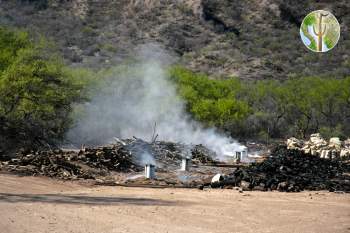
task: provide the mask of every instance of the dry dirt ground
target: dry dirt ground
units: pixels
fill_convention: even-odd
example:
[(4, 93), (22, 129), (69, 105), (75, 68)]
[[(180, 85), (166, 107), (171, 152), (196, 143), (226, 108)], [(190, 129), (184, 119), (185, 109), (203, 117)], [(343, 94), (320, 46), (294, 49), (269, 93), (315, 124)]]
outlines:
[(70, 182), (59, 181), (47, 178), (31, 177), (21, 177), (5, 174), (0, 174), (0, 232), (9, 233), (16, 232), (85, 232), (133, 232), (152, 233), (179, 232), (183, 233), (202, 232), (219, 232), (223, 233), (246, 232), (268, 232), (323, 233), (350, 232), (350, 194), (341, 194), (325, 192), (282, 193), (276, 192), (248, 192), (240, 193), (235, 190), (206, 190), (202, 191), (193, 189), (162, 189), (88, 186)]

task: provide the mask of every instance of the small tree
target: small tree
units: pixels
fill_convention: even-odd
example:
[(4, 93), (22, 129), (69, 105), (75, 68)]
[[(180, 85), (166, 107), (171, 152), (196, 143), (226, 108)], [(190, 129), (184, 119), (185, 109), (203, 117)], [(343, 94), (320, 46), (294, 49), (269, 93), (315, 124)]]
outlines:
[(39, 42), (40, 46), (36, 46), (30, 40), (28, 34), (21, 32), (15, 32), (2, 28), (0, 31), (0, 126), (0, 136), (17, 144), (19, 143), (27, 147), (36, 147), (54, 143), (63, 137), (71, 122), (70, 115), (72, 104), (82, 100), (82, 89), (83, 85), (75, 79), (71, 72), (55, 56), (45, 54), (45, 47)]

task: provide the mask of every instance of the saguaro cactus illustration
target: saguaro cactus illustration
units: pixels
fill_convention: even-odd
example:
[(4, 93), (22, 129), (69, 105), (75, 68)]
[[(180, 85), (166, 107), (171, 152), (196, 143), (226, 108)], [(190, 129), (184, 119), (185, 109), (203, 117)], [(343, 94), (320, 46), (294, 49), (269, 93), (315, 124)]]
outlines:
[(322, 22), (323, 18), (328, 16), (328, 14), (323, 14), (325, 13), (320, 12), (318, 18), (318, 33), (317, 30), (316, 32), (315, 25), (313, 25), (313, 30), (315, 34), (318, 38), (317, 50), (321, 52), (322, 52), (323, 42), (323, 36), (326, 34), (327, 26), (325, 23), (323, 30), (322, 27)]
[(339, 23), (336, 18), (333, 14), (327, 11), (323, 10), (318, 10), (310, 13), (304, 18), (302, 23), (300, 27), (300, 33), (301, 39), (305, 46), (309, 49), (315, 52), (326, 52), (334, 48), (338, 42), (340, 35), (340, 27)]

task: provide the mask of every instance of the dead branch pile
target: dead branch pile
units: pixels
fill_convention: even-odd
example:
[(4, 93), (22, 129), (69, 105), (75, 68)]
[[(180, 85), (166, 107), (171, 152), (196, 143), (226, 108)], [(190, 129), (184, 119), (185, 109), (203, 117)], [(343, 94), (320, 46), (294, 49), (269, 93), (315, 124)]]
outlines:
[(204, 146), (200, 144), (193, 147), (192, 152), (192, 160), (195, 162), (203, 164), (209, 164), (209, 163), (213, 164), (218, 161), (215, 161), (214, 158), (216, 157), (215, 153), (211, 151), (207, 148)]
[(179, 168), (182, 157), (194, 157), (194, 161), (198, 163), (204, 163), (213, 161), (210, 157), (213, 153), (201, 145), (193, 147), (179, 143), (160, 141), (152, 142), (148, 142), (135, 138), (126, 140), (116, 139), (116, 144), (99, 147), (87, 148), (83, 150), (67, 151), (60, 150), (48, 151), (26, 152), (18, 153), (16, 158), (12, 158), (0, 155), (0, 169), (27, 175), (40, 175), (65, 179), (76, 179), (80, 178), (87, 179), (95, 179), (103, 176), (107, 176), (114, 172), (125, 172), (142, 171), (144, 164), (149, 161), (145, 161), (144, 155), (147, 154), (152, 158), (152, 162), (156, 163), (159, 170), (174, 170)]
[(110, 171), (128, 171), (137, 170), (140, 168), (133, 161), (131, 155), (123, 152), (120, 144), (94, 148), (88, 148), (84, 150), (76, 151), (64, 151), (60, 150), (50, 151), (42, 151), (30, 153), (19, 154), (16, 158), (10, 159), (1, 163), (1, 168), (5, 170), (28, 175), (40, 175), (65, 179), (74, 179), (79, 178), (90, 179), (94, 179), (100, 176), (104, 176), (108, 175)]

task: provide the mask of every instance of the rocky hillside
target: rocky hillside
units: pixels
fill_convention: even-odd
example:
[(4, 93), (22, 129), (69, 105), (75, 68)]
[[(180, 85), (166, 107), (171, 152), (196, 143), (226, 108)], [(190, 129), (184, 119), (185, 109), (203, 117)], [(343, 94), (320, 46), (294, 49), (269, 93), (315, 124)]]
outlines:
[[(0, 25), (15, 26), (43, 34), (55, 41), (69, 63), (75, 66), (103, 67), (119, 63), (133, 55), (138, 44), (158, 43), (180, 57), (180, 62), (193, 70), (218, 75), (238, 76), (242, 78), (257, 79), (275, 78), (282, 79), (299, 75), (309, 76), (318, 75), (344, 76), (350, 73), (350, 59), (349, 55), (350, 43), (349, 27), (350, 23), (350, 3), (346, 0), (326, 0), (320, 1), (286, 0), (125, 0), (0, 0)], [(299, 37), (299, 27), (304, 16), (311, 11), (318, 9), (330, 10), (338, 19), (341, 25), (341, 37), (337, 46), (331, 51), (325, 54), (313, 53), (304, 46)]]

